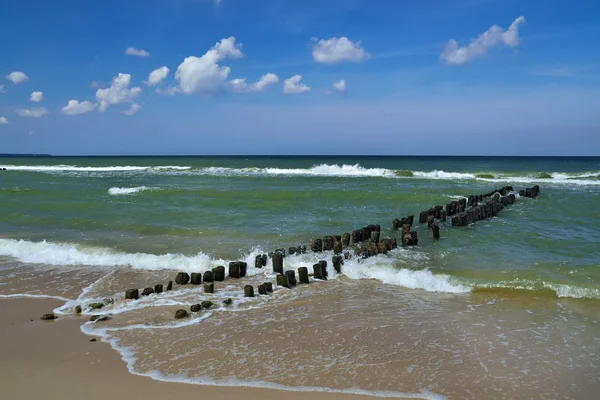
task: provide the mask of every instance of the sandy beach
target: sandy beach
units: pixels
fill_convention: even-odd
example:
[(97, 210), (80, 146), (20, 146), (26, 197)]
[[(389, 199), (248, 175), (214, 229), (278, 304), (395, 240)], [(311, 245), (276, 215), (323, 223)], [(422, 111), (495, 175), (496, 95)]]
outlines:
[(0, 299), (0, 334), (3, 339), (0, 344), (0, 384), (5, 400), (42, 398), (50, 400), (80, 399), (84, 398), (92, 400), (139, 398), (163, 398), (174, 395), (179, 399), (258, 399), (331, 400), (344, 399), (355, 400), (373, 398), (365, 396), (331, 393), (297, 392), (240, 387), (221, 387), (161, 382), (128, 373), (125, 364), (109, 345), (100, 341), (90, 342), (91, 337), (80, 332), (79, 326), (86, 321), (85, 317), (66, 317), (51, 321), (40, 321), (41, 315), (61, 305), (59, 301), (42, 299), (16, 298), (12, 299)]

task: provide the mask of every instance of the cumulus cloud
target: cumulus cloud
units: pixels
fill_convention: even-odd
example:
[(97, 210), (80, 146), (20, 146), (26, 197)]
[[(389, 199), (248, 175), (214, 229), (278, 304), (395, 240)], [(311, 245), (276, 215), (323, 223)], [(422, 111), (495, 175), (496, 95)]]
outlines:
[(323, 39), (317, 41), (313, 48), (312, 54), (315, 61), (319, 63), (332, 64), (346, 61), (349, 62), (357, 62), (362, 61), (368, 58), (369, 54), (361, 46), (359, 41), (355, 43), (351, 41), (346, 37), (333, 37), (324, 41)]
[(142, 49), (138, 49), (134, 47), (130, 47), (125, 50), (125, 54), (128, 55), (140, 57), (149, 57), (150, 55), (150, 53)]
[(102, 89), (98, 89), (96, 93), (96, 98), (99, 104), (99, 111), (104, 112), (109, 106), (124, 103), (130, 103), (143, 91), (138, 87), (129, 88), (131, 81), (131, 75), (129, 74), (119, 73), (118, 76), (114, 77), (109, 88)]
[(145, 83), (149, 86), (155, 86), (157, 85), (168, 76), (169, 72), (170, 71), (168, 67), (164, 66), (154, 70), (150, 73), (146, 82)]
[(523, 24), (525, 20), (524, 16), (520, 16), (514, 20), (507, 30), (505, 30), (497, 25), (494, 25), (474, 39), (466, 46), (460, 47), (457, 41), (453, 39), (448, 42), (440, 57), (449, 65), (462, 65), (477, 57), (484, 55), (489, 48), (501, 44), (514, 48), (520, 44), (520, 40), (518, 34), (519, 25)]
[(39, 91), (33, 91), (30, 96), (30, 100), (33, 102), (40, 102), (44, 99), (43, 92)]
[(38, 108), (24, 109), (21, 109), (16, 111), (18, 115), (22, 116), (23, 117), (28, 117), (39, 118), (47, 114), (48, 112), (46, 108), (42, 107)]
[(24, 73), (20, 71), (15, 71), (5, 76), (6, 79), (14, 83), (14, 84), (18, 84), (26, 81), (30, 78)]
[(245, 78), (240, 78), (229, 81), (230, 86), (232, 91), (238, 93), (244, 93), (261, 92), (265, 90), (267, 86), (275, 84), (279, 82), (278, 76), (272, 73), (267, 73), (261, 77), (258, 81), (251, 84), (247, 84)]
[(283, 92), (286, 94), (300, 94), (305, 92), (310, 91), (310, 87), (303, 83), (301, 84), (302, 76), (297, 74), (288, 79), (284, 80), (284, 87)]
[(80, 102), (77, 100), (71, 99), (73, 100), (69, 100), (68, 104), (60, 110), (62, 113), (69, 116), (83, 114), (90, 112), (98, 105), (94, 104), (89, 101)]
[(333, 89), (337, 92), (343, 94), (345, 94), (347, 90), (346, 86), (346, 82), (343, 78), (342, 80), (337, 81), (332, 84)]
[(217, 43), (202, 56), (198, 57), (192, 56), (185, 58), (183, 62), (178, 66), (175, 77), (179, 82), (180, 89), (186, 94), (199, 93), (214, 93), (219, 91), (225, 84), (230, 72), (230, 68), (226, 66), (221, 66), (217, 63), (228, 58), (235, 59), (243, 57), (241, 49), (242, 45), (237, 43), (235, 37), (224, 38)]
[(4, 125), (9, 123), (8, 122), (7, 118), (3, 117), (0, 117), (0, 125)]
[(140, 110), (141, 106), (135, 102), (131, 104), (130, 108), (124, 111), (122, 111), (122, 114), (129, 116), (131, 116), (138, 112)]

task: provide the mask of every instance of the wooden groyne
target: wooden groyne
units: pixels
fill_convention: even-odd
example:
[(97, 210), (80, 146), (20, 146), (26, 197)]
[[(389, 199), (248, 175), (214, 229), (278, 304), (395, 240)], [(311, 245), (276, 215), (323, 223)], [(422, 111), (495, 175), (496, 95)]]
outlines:
[[(435, 240), (440, 240), (440, 224), (445, 224), (449, 219), (453, 227), (464, 227), (482, 220), (497, 216), (504, 208), (515, 203), (517, 198), (511, 186), (506, 186), (484, 194), (473, 195), (442, 205), (433, 206), (419, 214), (419, 224), (426, 224)], [(366, 258), (386, 253), (398, 247), (397, 238), (381, 238), (381, 225), (373, 224), (338, 235), (328, 235), (321, 238), (314, 238), (307, 244), (288, 248), (288, 255), (306, 254), (309, 248), (315, 254), (331, 251), (332, 255), (330, 261), (335, 271), (340, 275), (345, 261), (357, 256), (359, 261)], [(286, 270), (284, 263), (286, 256), (286, 250), (281, 248), (267, 254), (260, 254), (255, 257), (254, 267), (259, 269), (267, 267), (270, 259), (272, 270), (276, 275), (276, 286), (291, 289), (296, 286), (310, 283), (310, 276), (315, 280), (328, 280), (328, 260), (321, 260), (312, 266), (312, 275), (307, 267), (301, 267), (296, 270)], [(182, 272), (177, 273), (174, 280), (177, 285), (203, 285), (204, 293), (214, 294), (219, 282), (245, 278), (247, 271), (247, 263), (242, 261), (233, 261), (228, 264), (227, 275), (225, 266), (217, 266), (207, 271), (190, 273)], [(400, 232), (400, 241), (403, 247), (418, 246), (418, 234), (413, 228), (415, 217), (411, 215), (392, 220), (392, 232)], [(125, 290), (125, 300), (136, 301), (142, 296), (158, 295), (163, 293), (163, 283), (141, 289), (136, 288)], [(266, 296), (273, 292), (273, 282), (267, 281), (257, 286), (257, 290), (251, 285), (245, 285), (243, 289), (244, 297)], [(519, 191), (519, 197), (536, 198), (540, 193), (540, 186), (536, 185)], [(213, 308), (214, 304), (210, 301), (205, 301), (200, 304), (195, 304), (190, 307), (190, 312), (194, 313)], [(99, 309), (115, 301), (109, 298), (101, 302), (88, 304), (89, 309)], [(180, 309), (175, 312), (175, 318), (187, 318), (191, 314), (186, 310)], [(97, 322), (108, 320), (111, 317), (104, 315), (93, 315), (91, 320)], [(173, 291), (173, 281), (168, 281), (166, 291)], [(46, 314), (41, 318), (50, 320), (55, 318), (54, 314)], [(225, 299), (222, 304), (227, 306), (232, 304), (232, 299)], [(81, 313), (82, 307), (78, 304), (75, 308), (77, 313)]]

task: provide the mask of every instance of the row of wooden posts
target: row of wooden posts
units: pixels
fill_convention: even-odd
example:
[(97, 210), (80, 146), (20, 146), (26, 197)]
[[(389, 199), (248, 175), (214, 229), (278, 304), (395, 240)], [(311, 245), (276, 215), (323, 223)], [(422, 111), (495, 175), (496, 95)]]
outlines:
[[(445, 223), (448, 217), (452, 217), (452, 226), (463, 226), (496, 215), (503, 207), (514, 203), (516, 199), (512, 186), (507, 186), (485, 194), (469, 196), (442, 206), (436, 206), (420, 213), (418, 223), (427, 224), (432, 231), (434, 239), (440, 239), (439, 226), (435, 220)], [(332, 264), (337, 273), (341, 273), (344, 260), (353, 257), (349, 251), (343, 251), (355, 245), (355, 255), (364, 258), (386, 253), (398, 246), (395, 238), (380, 239), (381, 225), (370, 225), (342, 235), (333, 235), (311, 240), (308, 246), (314, 254), (326, 251), (333, 251)], [(265, 268), (270, 257), (277, 286), (291, 288), (299, 284), (308, 284), (310, 276), (318, 280), (328, 280), (327, 261), (322, 260), (313, 265), (313, 271), (310, 275), (307, 267), (298, 267), (298, 280), (294, 270), (284, 270), (285, 249), (278, 249), (268, 254), (260, 254), (255, 257), (255, 268)], [(214, 293), (214, 283), (226, 280), (224, 266), (218, 266), (202, 273), (192, 273), (178, 272), (174, 282), (180, 285), (200, 285), (204, 282), (204, 293)], [(402, 230), (401, 238), (403, 246), (418, 246), (418, 235), (412, 228), (414, 221), (414, 215), (392, 221), (392, 230)], [(242, 261), (229, 262), (228, 278), (237, 279), (245, 277), (247, 272), (247, 263)], [(273, 285), (270, 281), (257, 286), (259, 296), (273, 292)], [(538, 185), (521, 191), (520, 195), (526, 197), (535, 197), (541, 192)], [(163, 292), (163, 284), (158, 284), (153, 287), (143, 289), (142, 296)], [(307, 253), (307, 246), (303, 245), (287, 249), (290, 255)], [(139, 289), (128, 289), (125, 294), (126, 299), (139, 300)], [(253, 285), (244, 285), (244, 297), (254, 297), (255, 293)], [(187, 316), (187, 311), (177, 309), (176, 318)], [(201, 305), (193, 305), (192, 311), (206, 308)], [(173, 282), (169, 281), (166, 290), (172, 290)], [(227, 299), (224, 304), (231, 304), (231, 299)]]

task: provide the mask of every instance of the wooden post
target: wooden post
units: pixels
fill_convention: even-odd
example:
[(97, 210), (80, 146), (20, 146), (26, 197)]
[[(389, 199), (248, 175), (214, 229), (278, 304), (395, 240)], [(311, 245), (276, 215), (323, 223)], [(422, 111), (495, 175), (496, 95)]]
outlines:
[(163, 291), (163, 285), (161, 284), (156, 284), (154, 288), (154, 292), (158, 294), (158, 293), (162, 293)]
[(317, 252), (322, 252), (323, 248), (323, 243), (321, 239), (315, 239), (310, 242), (310, 244), (311, 250), (316, 253)]
[(244, 296), (247, 297), (254, 297), (254, 287), (251, 285), (246, 285), (244, 288)]
[(289, 288), (290, 288), (290, 286), (287, 275), (279, 274), (276, 279), (277, 281), (277, 285), (282, 287)]
[(336, 241), (333, 248), (334, 254), (341, 254), (343, 250), (342, 242), (340, 241)]
[(204, 292), (207, 293), (214, 293), (214, 283), (212, 282), (205, 282), (204, 285)]
[(168, 281), (167, 287), (166, 289), (167, 291), (171, 291), (173, 286), (173, 282), (172, 281)]
[(264, 284), (267, 292), (269, 293), (273, 293), (273, 286), (272, 282), (265, 282)]
[(283, 255), (279, 253), (275, 253), (272, 258), (273, 272), (280, 274), (283, 274)]
[(202, 282), (202, 274), (200, 273), (192, 273), (190, 283), (193, 285), (200, 285)]
[(238, 263), (236, 262), (230, 262), (229, 265), (229, 277), (236, 279), (240, 278), (240, 267)]
[(203, 277), (203, 281), (206, 283), (214, 282), (214, 275), (212, 271), (210, 270), (206, 271), (205, 270)]
[(344, 233), (342, 236), (342, 243), (344, 247), (348, 247), (350, 243), (351, 235), (348, 233)]
[(344, 262), (342, 256), (338, 255), (336, 255), (332, 257), (332, 263), (334, 267), (334, 268), (338, 274), (341, 274), (342, 269), (341, 267)]
[(302, 284), (307, 284), (309, 283), (309, 279), (308, 270), (306, 267), (301, 267), (298, 269), (298, 273), (299, 283)]
[(126, 291), (125, 295), (125, 299), (131, 300), (135, 300), (139, 299), (139, 290), (137, 289), (130, 289)]
[(432, 226), (433, 238), (437, 240), (441, 239), (440, 238), (440, 229), (438, 224), (437, 223), (433, 223)]
[(267, 293), (266, 287), (265, 284), (262, 284), (258, 286), (258, 291), (260, 295), (266, 295)]
[(322, 274), (325, 280), (326, 279), (328, 278), (327, 265), (327, 261), (323, 260), (320, 260), (319, 263), (321, 266), (322, 270)]
[(214, 281), (224, 281), (225, 279), (225, 267), (223, 266), (218, 266), (212, 269)]
[(183, 285), (187, 284), (189, 282), (190, 278), (190, 277), (187, 273), (181, 272), (177, 274), (175, 282), (178, 284)]
[(285, 271), (285, 275), (287, 275), (289, 284), (294, 287), (297, 283), (296, 279), (295, 272), (294, 270), (287, 270), (289, 271)]
[(323, 280), (325, 279), (323, 275), (322, 267), (320, 263), (318, 263), (313, 265), (314, 278), (316, 279)]

